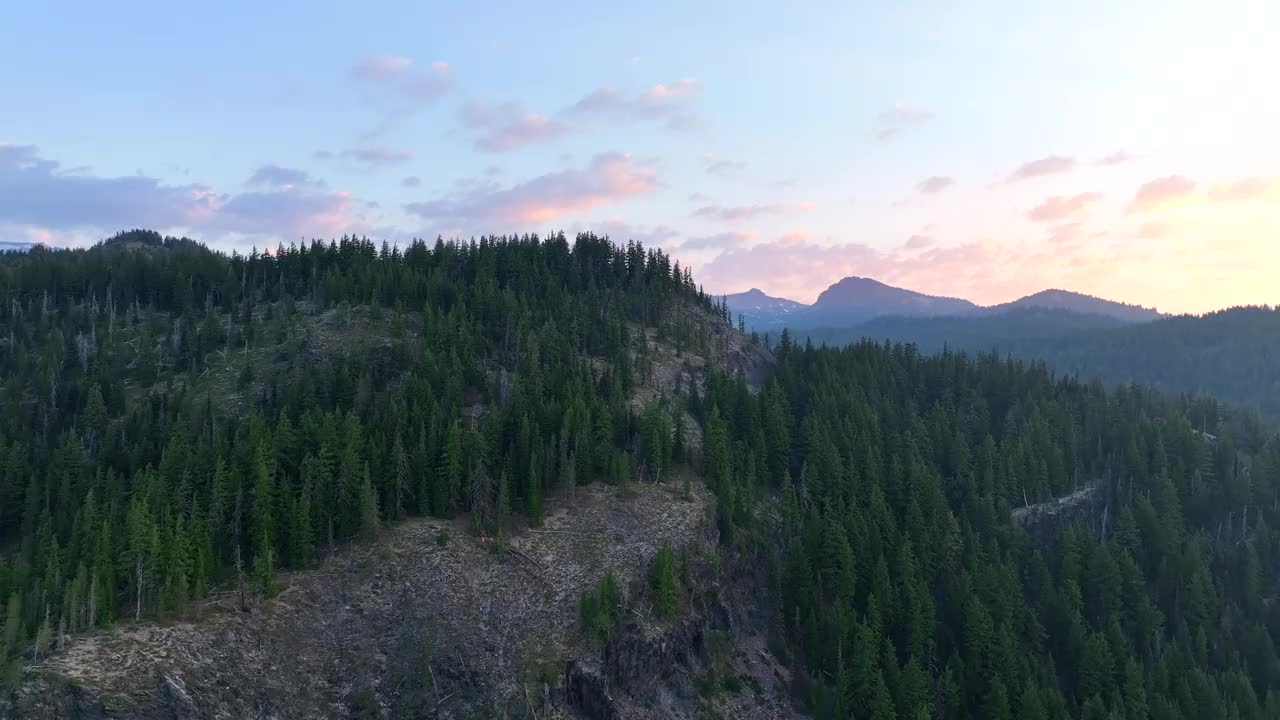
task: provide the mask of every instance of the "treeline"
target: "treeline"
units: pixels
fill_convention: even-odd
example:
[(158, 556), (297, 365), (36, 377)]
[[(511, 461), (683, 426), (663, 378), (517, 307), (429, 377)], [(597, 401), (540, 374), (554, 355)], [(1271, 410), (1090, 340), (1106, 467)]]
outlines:
[(308, 566), (343, 541), (410, 514), (448, 517), (468, 512), (472, 528), (503, 543), (516, 514), (537, 525), (545, 496), (600, 477), (619, 482), (656, 475), (683, 449), (676, 409), (656, 403), (637, 416), (626, 400), (647, 371), (646, 344), (632, 341), (646, 326), (680, 347), (707, 347), (709, 323), (724, 323), (727, 311), (696, 289), (687, 271), (660, 252), (589, 235), (507, 238), (391, 248), (352, 238), (230, 258), (193, 243), (135, 230), (89, 250), (46, 250), (0, 255), (0, 572), (0, 659), (11, 681), (24, 660), (37, 659), (73, 631), (181, 608), (217, 585), (271, 591), (274, 570)]
[(1149, 322), (1129, 323), (1103, 316), (1036, 308), (1015, 309), (996, 315), (975, 317), (904, 318), (884, 317), (850, 328), (802, 330), (796, 333), (817, 343), (841, 345), (864, 338), (914, 343), (926, 354), (948, 348), (973, 352), (998, 352), (1031, 362), (1043, 360), (1060, 373), (1077, 375), (1084, 380), (1099, 377), (1109, 384), (1140, 383), (1168, 393), (1209, 395), (1241, 408), (1257, 412), (1273, 422), (1280, 419), (1280, 307), (1238, 307), (1198, 316), (1174, 316)]
[[(1231, 414), (1211, 400), (1174, 400), (1128, 385), (1113, 391), (993, 356), (921, 355), (911, 346), (864, 342), (841, 349), (798, 347), (785, 340), (773, 378), (760, 394), (749, 394), (740, 379), (714, 378), (693, 409), (705, 422), (706, 476), (721, 498), (721, 533), (767, 559), (775, 648), (792, 654), (800, 695), (817, 718), (1157, 719), (1280, 717), (1280, 616), (1273, 610), (1280, 585), (1280, 443), (1250, 419)], [(1062, 524), (1047, 545), (1011, 522), (1010, 510), (1096, 484), (1103, 495), (1103, 516), (1082, 524)], [(776, 507), (754, 498), (777, 496)]]

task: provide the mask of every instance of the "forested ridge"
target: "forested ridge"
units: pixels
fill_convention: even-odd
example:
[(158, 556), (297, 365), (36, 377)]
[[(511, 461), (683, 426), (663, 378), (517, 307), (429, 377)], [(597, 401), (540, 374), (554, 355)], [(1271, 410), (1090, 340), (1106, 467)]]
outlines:
[(796, 331), (799, 335), (837, 346), (866, 337), (916, 343), (923, 352), (932, 353), (947, 347), (975, 352), (999, 352), (1030, 362), (1042, 359), (1059, 373), (1079, 375), (1084, 380), (1099, 377), (1108, 383), (1140, 383), (1166, 392), (1206, 395), (1261, 414), (1271, 421), (1280, 420), (1280, 308), (1259, 306), (1230, 308), (1206, 314), (1171, 316), (1148, 322), (1123, 322), (1114, 318), (1059, 309), (1017, 308), (984, 317), (881, 318), (852, 327)]
[[(726, 379), (710, 385), (705, 442), (708, 480), (725, 499), (741, 484), (767, 483), (778, 493), (778, 541), (761, 547), (771, 570), (775, 638), (789, 638), (797, 666), (806, 670), (809, 707), (817, 717), (892, 718), (1268, 718), (1280, 716), (1280, 664), (1276, 651), (1280, 504), (1280, 444), (1249, 418), (1231, 414), (1212, 400), (1168, 399), (1137, 386), (1112, 391), (994, 356), (921, 355), (911, 346), (863, 342), (843, 349), (796, 347), (784, 338), (774, 379), (758, 397)], [(1043, 545), (1010, 520), (1010, 510), (1091, 486), (1104, 495), (1101, 518), (1052, 526)], [(730, 501), (730, 516), (745, 521), (749, 513)]]
[(636, 328), (649, 327), (677, 347), (706, 347), (705, 317), (724, 322), (724, 310), (695, 288), (688, 273), (661, 253), (588, 235), (483, 239), (469, 243), (415, 243), (402, 250), (354, 238), (227, 257), (194, 243), (134, 230), (88, 250), (34, 250), (0, 257), (0, 320), (6, 330), (0, 346), (0, 596), (5, 599), (0, 652), (10, 683), (25, 660), (39, 659), (69, 633), (182, 608), (218, 583), (270, 594), (276, 569), (307, 567), (339, 543), (410, 514), (450, 517), (466, 511), (473, 529), (503, 542), (515, 512), (537, 525), (546, 495), (601, 476), (622, 483), (667, 461), (675, 413), (655, 402), (638, 417), (625, 402), (645, 359), (626, 352)]
[[(840, 349), (799, 345), (783, 334), (770, 380), (757, 390), (727, 369), (637, 408), (634, 390), (652, 369), (640, 333), (706, 356), (729, 311), (699, 291), (691, 275), (660, 252), (592, 236), (508, 237), (392, 248), (353, 237), (236, 257), (138, 230), (89, 249), (0, 255), (0, 581), (2, 650), (8, 680), (74, 632), (180, 610), (215, 586), (271, 594), (276, 570), (317, 564), (334, 546), (410, 515), (461, 516), (498, 549), (520, 524), (538, 525), (549, 497), (572, 508), (572, 487), (599, 479), (619, 484), (655, 481), (669, 464), (691, 463), (718, 498), (715, 520), (725, 559), (760, 571), (773, 651), (792, 667), (792, 697), (816, 718), (1255, 719), (1280, 717), (1280, 537), (1280, 442), (1255, 420), (1207, 398), (1173, 398), (1128, 384), (1115, 390), (995, 355), (922, 354), (911, 345), (863, 342)], [(1102, 511), (1082, 522), (1049, 520), (1036, 534), (1012, 520), (1013, 510), (1093, 487)], [(687, 599), (674, 549), (663, 546), (650, 578), (656, 616), (674, 615)], [(598, 592), (582, 597), (583, 632), (603, 642), (618, 622), (618, 588), (607, 574)]]

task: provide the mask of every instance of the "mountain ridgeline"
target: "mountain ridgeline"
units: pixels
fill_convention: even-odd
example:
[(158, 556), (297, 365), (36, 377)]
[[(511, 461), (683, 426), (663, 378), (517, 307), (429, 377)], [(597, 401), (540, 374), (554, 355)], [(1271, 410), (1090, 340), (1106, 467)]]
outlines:
[(1013, 310), (1057, 310), (1081, 315), (1100, 316), (1124, 322), (1143, 322), (1161, 317), (1157, 310), (1112, 301), (1066, 290), (1050, 289), (1006, 303), (984, 307), (963, 299), (930, 295), (888, 285), (869, 278), (847, 277), (825, 289), (811, 305), (769, 296), (758, 289), (724, 296), (734, 318), (741, 317), (747, 327), (761, 332), (777, 331), (787, 326), (792, 332), (817, 328), (853, 328), (861, 323), (883, 317), (904, 318), (980, 318), (1003, 314)]
[[(730, 306), (701, 294), (689, 272), (659, 252), (594, 236), (503, 237), (392, 248), (353, 238), (230, 257), (189, 242), (136, 231), (90, 249), (0, 255), (0, 577), (0, 654), (5, 668), (0, 717), (198, 717), (229, 697), (280, 717), (398, 717), (743, 718), (1080, 720), (1280, 717), (1280, 440), (1254, 418), (1209, 398), (1167, 397), (1143, 387), (1108, 387), (995, 354), (923, 353), (914, 345), (861, 340), (840, 348), (808, 345), (779, 334), (764, 348), (730, 328)], [(176, 665), (171, 656), (212, 646), (186, 642), (117, 673), (159, 680), (133, 694), (90, 682), (57, 696), (98, 713), (69, 713), (51, 696), (107, 637), (119, 647), (221, 620), (199, 617), (200, 599), (217, 590), (239, 592), (241, 616), (292, 623), (287, 631), (209, 632), (241, 649)], [(370, 673), (365, 685), (290, 675), (295, 687), (249, 678), (233, 690), (198, 678), (226, 658), (259, 657), (334, 613), (346, 613), (339, 629), (322, 629), (297, 661)], [(551, 551), (552, 542), (582, 543), (592, 557), (615, 557), (653, 538), (619, 536), (625, 526), (651, 535), (668, 520), (714, 546), (698, 551), (661, 542), (638, 577), (601, 569), (581, 595), (548, 591), (532, 604), (513, 584), (584, 575), (591, 566)], [(503, 704), (456, 705), (489, 686), (462, 647), (518, 646), (521, 661)], [(506, 596), (549, 619), (514, 640), (495, 635), (489, 605)], [(428, 598), (420, 614), (388, 620), (381, 609), (398, 597)], [(463, 598), (458, 623), (443, 623), (449, 588), (499, 588)], [(342, 594), (318, 606), (319, 585), (299, 569), (328, 573)], [(459, 547), (461, 561), (413, 564)], [(562, 623), (548, 605), (559, 602), (580, 622)], [(632, 695), (624, 680), (644, 675), (648, 684)], [(604, 519), (570, 523), (603, 507)], [(680, 673), (690, 684), (655, 686)], [(745, 674), (764, 657), (768, 672)]]
[[(831, 287), (814, 305), (790, 307), (785, 315), (760, 311), (772, 305), (760, 302), (744, 303), (743, 294), (726, 296), (732, 312), (746, 328), (777, 337), (784, 327), (795, 337), (821, 344), (842, 345), (865, 338), (915, 344), (925, 354), (945, 349), (1006, 354), (1029, 362), (1044, 361), (1055, 371), (1088, 379), (1098, 377), (1109, 384), (1140, 383), (1170, 393), (1188, 393), (1215, 397), (1274, 420), (1280, 420), (1280, 326), (1280, 310), (1264, 307), (1233, 308), (1199, 316), (1164, 316), (1151, 309), (1060, 290), (1047, 290), (1008, 303), (987, 307), (955, 305), (948, 298), (919, 299), (919, 294), (851, 278)], [(821, 300), (839, 286), (874, 288), (859, 299), (836, 307)]]

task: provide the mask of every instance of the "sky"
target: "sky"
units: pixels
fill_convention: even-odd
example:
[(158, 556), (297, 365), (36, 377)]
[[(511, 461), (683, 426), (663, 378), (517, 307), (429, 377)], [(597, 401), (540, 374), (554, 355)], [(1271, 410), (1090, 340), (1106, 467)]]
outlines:
[(1280, 42), (1280, 2), (1244, 0), (790, 2), (361, 2), (226, 2), (201, 7), (124, 1), (13, 3), (2, 12), (7, 38), (0, 45), (0, 242), (84, 246), (125, 228), (146, 227), (243, 252), (306, 239), (358, 234), (395, 243), (507, 233), (592, 231), (663, 248), (688, 265), (710, 293), (756, 289), (806, 302), (844, 275), (859, 275), (930, 293), (994, 304), (1054, 286), (1174, 312), (1203, 312), (1237, 304), (1280, 304)]

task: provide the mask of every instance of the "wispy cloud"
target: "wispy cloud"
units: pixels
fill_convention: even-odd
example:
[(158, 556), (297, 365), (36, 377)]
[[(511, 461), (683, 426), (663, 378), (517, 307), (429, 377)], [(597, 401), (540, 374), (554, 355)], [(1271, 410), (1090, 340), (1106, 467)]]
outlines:
[(435, 61), (421, 67), (408, 57), (389, 55), (375, 55), (354, 63), (347, 76), (360, 91), (379, 116), (376, 126), (363, 134), (366, 139), (381, 136), (408, 117), (424, 108), (432, 105), (452, 90), (454, 83), (452, 69), (446, 61)]
[(1093, 163), (1097, 166), (1113, 166), (1125, 164), (1133, 161), (1137, 158), (1125, 150), (1121, 149), (1100, 158)]
[(904, 245), (906, 249), (917, 250), (927, 248), (935, 244), (937, 239), (933, 236), (928, 234), (914, 234), (909, 237)]
[(633, 240), (649, 247), (671, 247), (675, 245), (674, 240), (679, 237), (680, 233), (671, 227), (661, 224), (652, 226), (633, 224), (618, 220), (608, 220), (603, 222), (585, 223), (573, 226), (574, 231), (589, 231), (599, 235), (606, 236), (615, 242), (622, 243)]
[(1150, 181), (1140, 186), (1134, 198), (1129, 207), (1129, 211), (1147, 211), (1162, 207), (1187, 198), (1193, 194), (1196, 188), (1195, 182), (1184, 176), (1178, 175), (1172, 175)]
[(1210, 199), (1217, 201), (1247, 201), (1259, 199), (1273, 194), (1280, 195), (1280, 178), (1259, 176), (1253, 176), (1214, 186), (1209, 192)]
[(880, 113), (877, 126), (873, 132), (874, 139), (882, 142), (890, 140), (933, 119), (935, 115), (931, 112), (899, 101), (892, 107)]
[(524, 225), (554, 221), (572, 213), (585, 211), (631, 197), (653, 192), (659, 185), (654, 171), (639, 164), (629, 155), (618, 153), (597, 154), (586, 167), (541, 175), (511, 187), (499, 187), (487, 181), (480, 181), (445, 197), (407, 204), (405, 211), (438, 227), (470, 233), (509, 229), (509, 225)]
[(811, 210), (816, 206), (811, 202), (802, 202), (788, 205), (780, 204), (748, 204), (731, 206), (715, 205), (709, 205), (701, 207), (693, 211), (693, 216), (720, 220), (733, 223), (751, 220), (764, 216)]
[(918, 192), (925, 194), (937, 194), (953, 186), (955, 182), (954, 179), (948, 176), (931, 176), (920, 182), (917, 186)]
[(405, 188), (415, 188), (421, 186), (421, 179), (417, 176), (407, 176), (401, 180), (401, 186)]
[(699, 92), (699, 85), (695, 79), (683, 79), (669, 84), (657, 84), (637, 95), (629, 95), (612, 88), (600, 88), (589, 93), (565, 110), (565, 114), (572, 117), (608, 119), (617, 122), (630, 122), (643, 121), (658, 122), (670, 130), (687, 130), (696, 127), (697, 119), (688, 106), (688, 101)]
[(373, 170), (400, 165), (409, 162), (415, 157), (415, 153), (409, 150), (380, 147), (364, 147), (362, 148), (350, 148), (337, 151), (319, 150), (312, 155), (315, 159), (324, 161), (333, 160), (339, 160), (366, 170)]
[(350, 69), (350, 76), (356, 83), (380, 93), (421, 104), (428, 104), (437, 100), (451, 89), (453, 84), (452, 70), (447, 62), (435, 61), (424, 67), (416, 65), (413, 60), (402, 56), (376, 55), (359, 61)]
[(677, 248), (682, 251), (721, 251), (740, 247), (756, 236), (756, 233), (748, 231), (730, 231), (711, 235), (691, 238), (681, 243)]
[(1072, 157), (1052, 155), (1025, 163), (1016, 169), (1008, 178), (1008, 182), (1016, 182), (1046, 176), (1066, 173), (1075, 169), (1077, 165), (1076, 159)]
[(560, 120), (526, 110), (520, 103), (512, 102), (493, 104), (469, 102), (462, 109), (460, 115), (464, 128), (478, 133), (473, 144), (476, 149), (488, 152), (505, 152), (517, 149), (531, 144), (550, 141), (566, 135), (570, 130), (569, 126)]
[(1053, 196), (1046, 199), (1027, 213), (1027, 219), (1036, 222), (1052, 222), (1067, 219), (1084, 213), (1093, 205), (1103, 200), (1103, 194), (1096, 192), (1085, 192), (1070, 196)]
[(247, 182), (250, 185), (262, 185), (276, 187), (305, 186), (315, 183), (307, 172), (299, 169), (289, 168), (268, 164), (260, 167), (253, 173)]
[(747, 168), (747, 163), (718, 156), (706, 152), (703, 156), (703, 168), (709, 174), (724, 179), (733, 179), (740, 178)]

